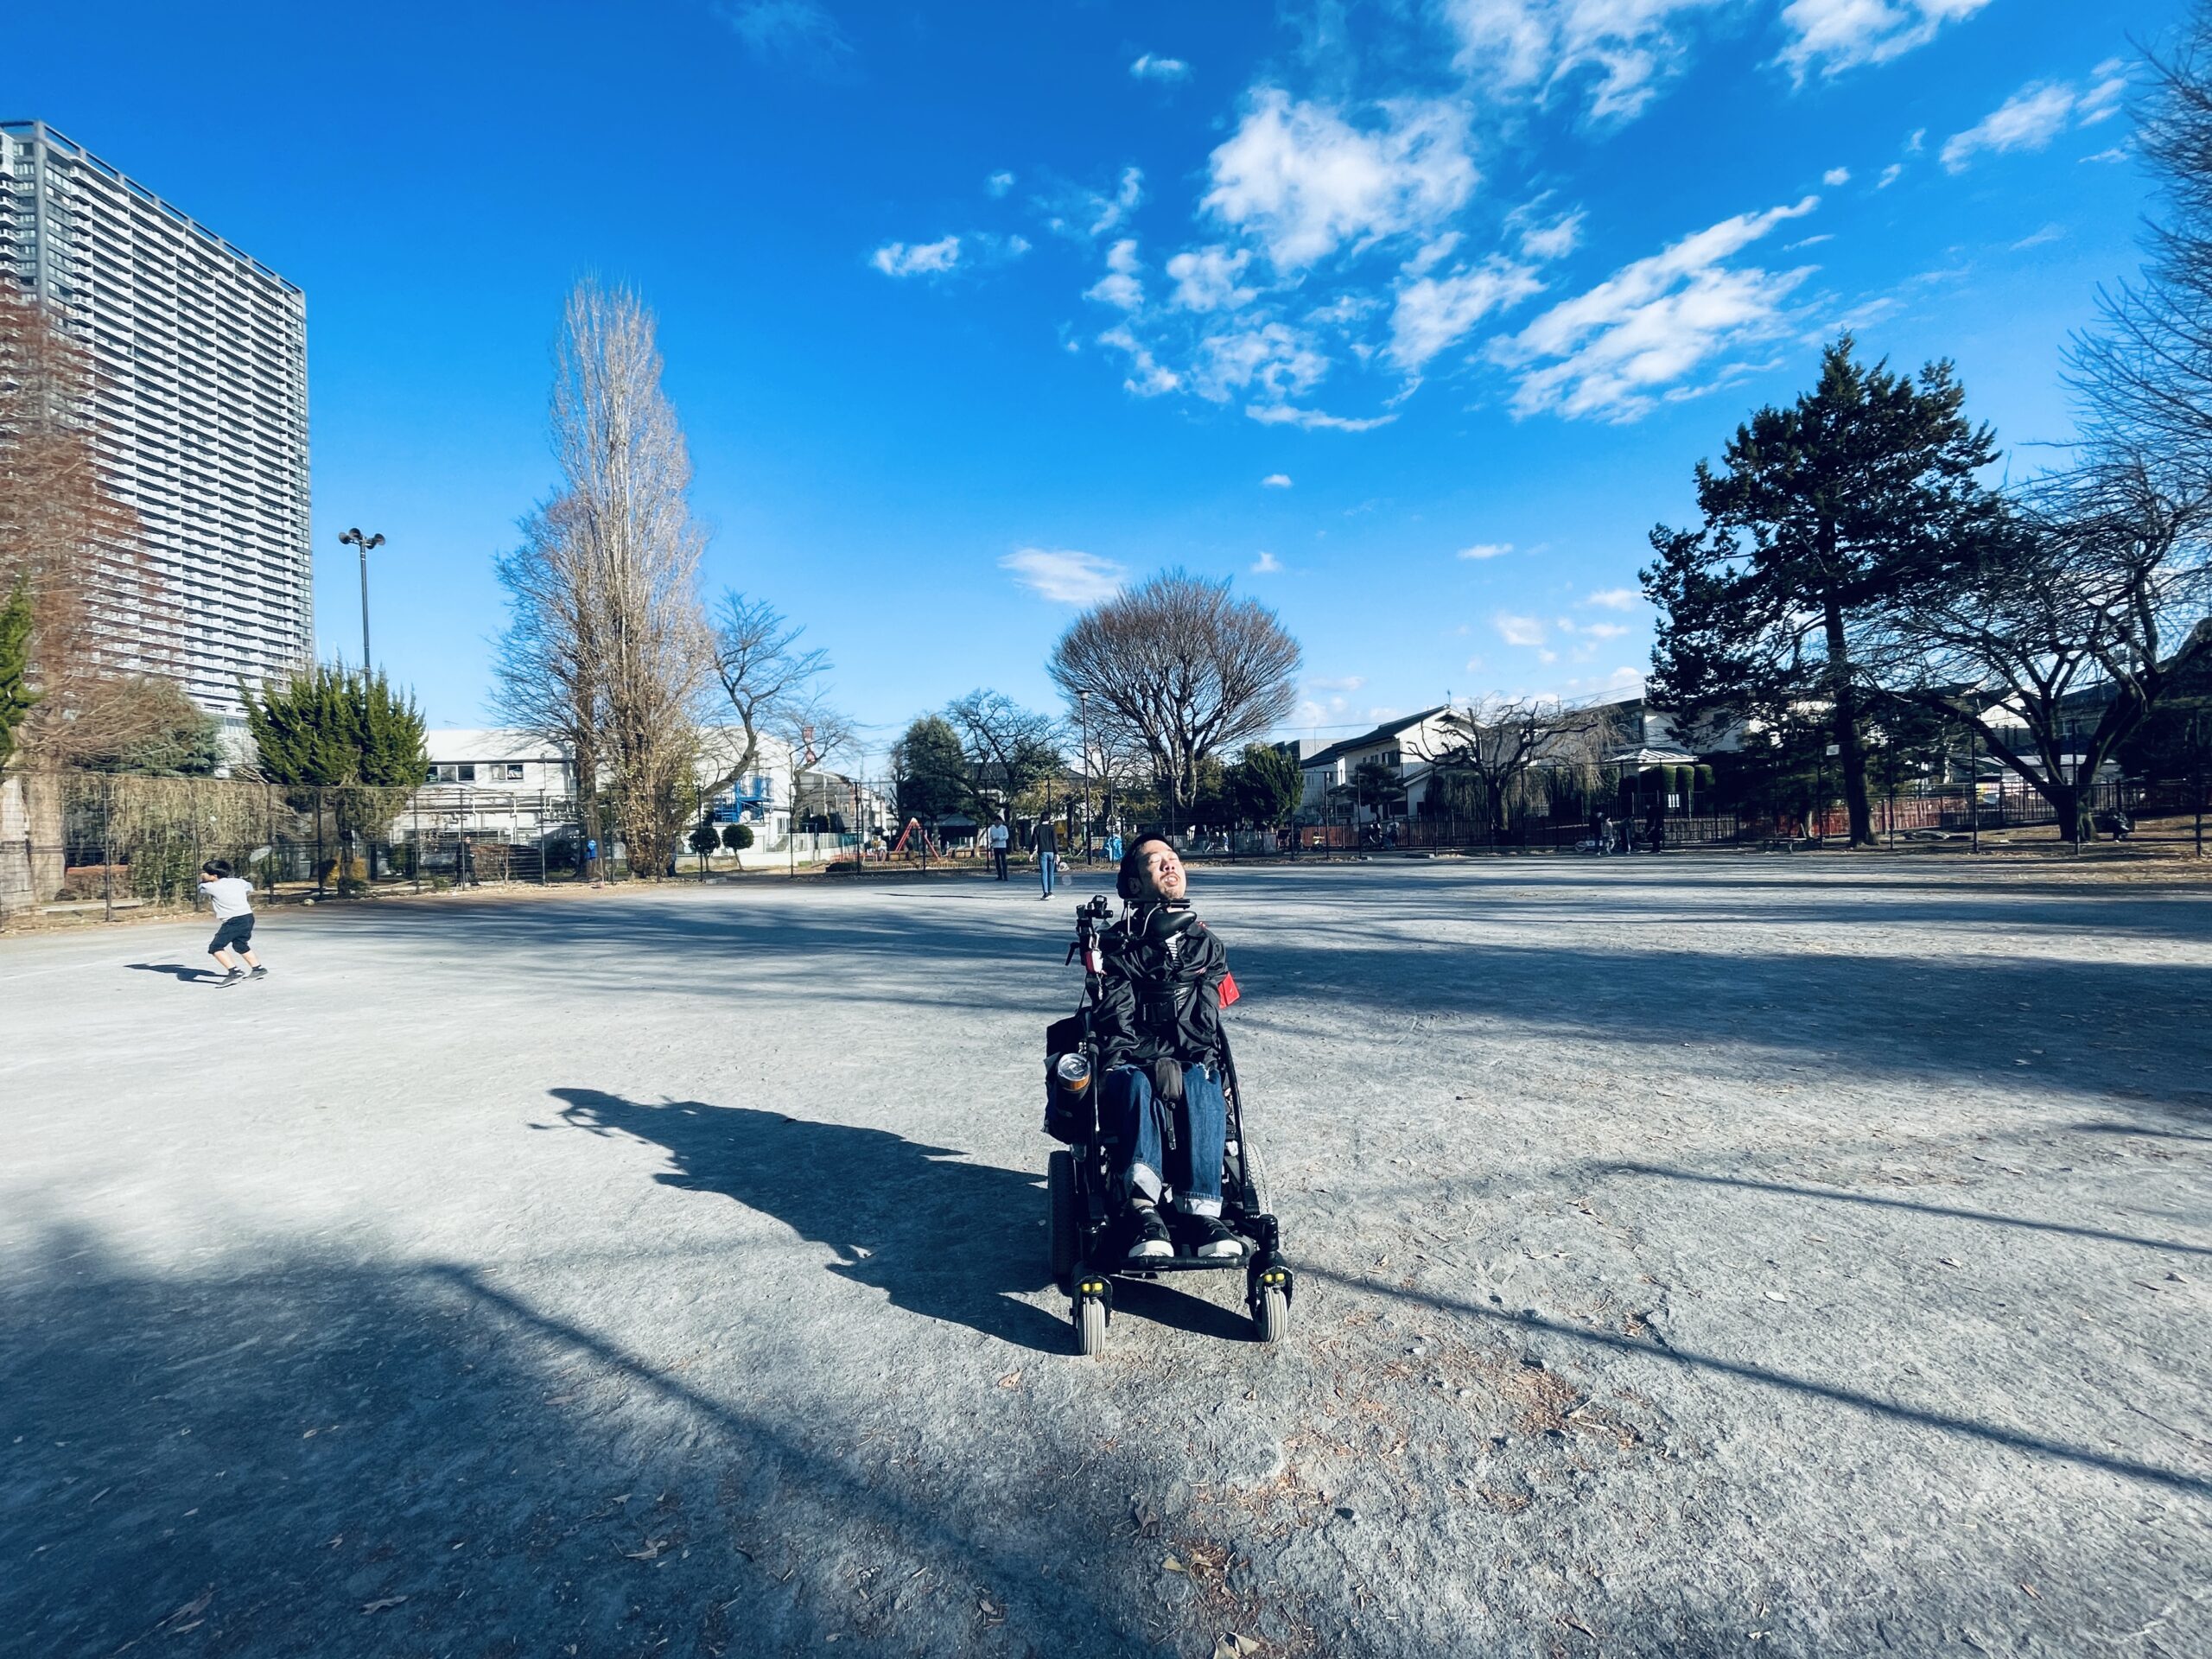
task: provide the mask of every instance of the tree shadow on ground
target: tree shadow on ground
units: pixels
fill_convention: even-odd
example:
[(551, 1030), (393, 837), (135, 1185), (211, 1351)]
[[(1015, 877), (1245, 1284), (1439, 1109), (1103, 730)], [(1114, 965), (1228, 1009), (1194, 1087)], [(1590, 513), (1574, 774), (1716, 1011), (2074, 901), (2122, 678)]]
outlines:
[(1646, 1177), (1682, 1183), (1770, 1193), (1822, 1202), (1909, 1211), (1940, 1218), (1967, 1221), (2000, 1228), (2025, 1230), (2200, 1256), (2212, 1256), (2212, 1247), (2148, 1237), (2070, 1224), (2015, 1217), (1829, 1187), (1804, 1185), (1629, 1162), (1599, 1162), (1586, 1166), (1589, 1173), (1601, 1177), (1618, 1175)]
[(1067, 1322), (1020, 1298), (1051, 1283), (1043, 1229), (1045, 1201), (1037, 1174), (967, 1162), (952, 1150), (912, 1141), (886, 1130), (798, 1120), (778, 1112), (685, 1101), (650, 1105), (587, 1087), (552, 1089), (566, 1122), (597, 1133), (618, 1132), (666, 1149), (677, 1167), (654, 1178), (662, 1184), (717, 1194), (778, 1219), (801, 1236), (838, 1253), (829, 1271), (883, 1291), (896, 1306), (1041, 1352), (1067, 1353), (1072, 1338)]
[(2069, 1463), (2200, 1498), (2212, 1498), (2212, 1478), (2050, 1439), (2033, 1433), (1947, 1413), (1928, 1410), (1862, 1391), (1772, 1369), (1683, 1349), (1677, 1345), (1501, 1309), (1432, 1292), (1388, 1284), (1373, 1278), (1307, 1266), (1306, 1276), (1334, 1283), (1346, 1289), (1421, 1305), (1493, 1325), (1505, 1325), (1614, 1352), (1630, 1353), (1657, 1362), (1816, 1399), (1889, 1421), (1929, 1427), (2024, 1453)]
[(466, 1265), (359, 1262), (286, 1255), (173, 1274), (149, 1273), (77, 1229), (54, 1229), (0, 1281), (0, 1387), (9, 1431), (0, 1447), (0, 1624), (10, 1654), (391, 1654), (703, 1656), (821, 1651), (828, 1640), (861, 1654), (1067, 1652), (1100, 1659), (1147, 1649), (1156, 1553), (1127, 1542), (1126, 1493), (1154, 1478), (1126, 1458), (1068, 1481), (1074, 1456), (1052, 1433), (946, 1466), (894, 1456), (906, 1432), (898, 1402), (819, 1389), (803, 1376), (764, 1382), (731, 1353), (704, 1372), (661, 1365)]

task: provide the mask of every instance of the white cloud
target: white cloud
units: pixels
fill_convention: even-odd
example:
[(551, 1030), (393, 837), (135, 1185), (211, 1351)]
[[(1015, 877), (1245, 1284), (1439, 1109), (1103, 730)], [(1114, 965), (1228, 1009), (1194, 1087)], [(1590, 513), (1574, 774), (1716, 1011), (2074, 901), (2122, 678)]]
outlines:
[(1541, 647), (1546, 644), (1548, 637), (1542, 624), (1538, 619), (1500, 612), (1492, 618), (1493, 627), (1506, 645), (1525, 648)]
[(1831, 76), (1859, 65), (1885, 63), (1930, 41), (1947, 23), (1961, 22), (1980, 11), (1990, 0), (1791, 0), (1783, 10), (1781, 21), (1789, 37), (1778, 59), (1801, 79), (1813, 69)]
[(2096, 153), (2078, 158), (2082, 163), (2113, 163), (2125, 161), (2127, 157), (2126, 149), (2120, 147), (2113, 147)]
[(1514, 550), (1513, 543), (1478, 543), (1461, 550), (1455, 556), (1461, 560), (1484, 561), (1511, 553)]
[(1425, 276), (1400, 288), (1391, 321), (1392, 338), (1387, 353), (1397, 367), (1413, 373), (1464, 336), (1489, 312), (1510, 308), (1544, 286), (1533, 270), (1495, 256), (1478, 265), (1442, 277)]
[(1945, 169), (1955, 175), (1965, 170), (1978, 154), (2044, 149), (2068, 124), (2075, 106), (2075, 94), (2070, 86), (2056, 83), (2034, 83), (2025, 86), (1974, 126), (1948, 138), (1940, 156)]
[(1541, 262), (1564, 257), (1580, 245), (1586, 213), (1579, 208), (1541, 226), (1530, 226), (1522, 231), (1519, 244), (1522, 254), (1531, 259)]
[(1127, 574), (1124, 567), (1087, 552), (1024, 548), (998, 561), (1001, 568), (1011, 571), (1020, 584), (1046, 599), (1058, 603), (1085, 606), (1097, 603), (1118, 592)]
[(1484, 667), (1484, 659), (1478, 656), (1468, 658), (1465, 665), (1465, 672), (1480, 672)]
[(2085, 127), (2097, 124), (2120, 112), (2127, 86), (2125, 63), (2119, 60), (2107, 60), (2092, 71), (2093, 86), (2081, 97), (2076, 107), (2078, 124)]
[(1267, 476), (1262, 480), (1262, 487), (1274, 489), (1287, 489), (1293, 487), (1293, 480), (1287, 474), (1276, 473)]
[(828, 10), (816, 0), (728, 0), (715, 8), (716, 13), (754, 57), (762, 60), (795, 63), (820, 71), (842, 70), (854, 49)]
[(1540, 88), (1544, 93), (1571, 80), (1594, 79), (1588, 111), (1596, 121), (1625, 119), (1637, 114), (1657, 90), (1657, 83), (1681, 67), (1689, 50), (1676, 25), (1693, 15), (1722, 10), (1731, 0), (1444, 0), (1444, 16), (1460, 44), (1454, 65), (1491, 92)]
[(1133, 238), (1123, 238), (1113, 244), (1107, 255), (1108, 273), (1085, 292), (1084, 297), (1133, 312), (1141, 308), (1144, 302), (1143, 288), (1138, 276), (1137, 242)]
[(1174, 303), (1182, 309), (1196, 312), (1239, 309), (1256, 297), (1256, 290), (1238, 283), (1252, 257), (1249, 250), (1231, 251), (1217, 244), (1178, 253), (1166, 261), (1166, 272), (1176, 283)]
[(1339, 417), (1319, 410), (1299, 409), (1285, 404), (1252, 404), (1246, 408), (1248, 416), (1266, 425), (1295, 425), (1303, 429), (1328, 429), (1359, 433), (1389, 424), (1398, 418), (1395, 413), (1375, 417), (1361, 418)]
[(1134, 78), (1164, 82), (1180, 81), (1188, 79), (1191, 73), (1189, 66), (1185, 61), (1171, 57), (1164, 57), (1147, 53), (1135, 60), (1129, 67), (1129, 73)]
[(1607, 639), (1623, 637), (1630, 631), (1624, 624), (1608, 622), (1595, 622), (1585, 626), (1580, 632), (1592, 639)]
[(1642, 596), (1637, 590), (1624, 588), (1594, 591), (1578, 603), (1584, 607), (1623, 611), (1630, 609), (1641, 601)]
[(1153, 353), (1138, 340), (1125, 326), (1104, 332), (1097, 337), (1099, 344), (1114, 347), (1129, 356), (1132, 372), (1125, 380), (1125, 389), (1138, 396), (1152, 397), (1175, 391), (1182, 385), (1182, 376), (1158, 363)]
[(1280, 322), (1269, 322), (1211, 335), (1199, 343), (1192, 375), (1192, 390), (1212, 402), (1229, 402), (1235, 394), (1249, 391), (1275, 404), (1308, 391), (1326, 374), (1330, 364), (1304, 334)]
[(885, 244), (872, 253), (869, 263), (884, 275), (901, 278), (920, 275), (935, 275), (950, 271), (960, 259), (961, 238), (950, 234), (936, 242), (911, 245), (895, 241)]
[(1366, 682), (1363, 677), (1357, 675), (1336, 677), (1315, 677), (1307, 682), (1308, 687), (1318, 691), (1348, 693), (1356, 692), (1363, 687)]
[(1106, 234), (1127, 220), (1142, 201), (1142, 175), (1141, 169), (1132, 166), (1123, 169), (1114, 198), (1094, 197), (1096, 213), (1088, 233), (1094, 238)]
[(1261, 551), (1250, 569), (1253, 575), (1281, 573), (1284, 567), (1271, 551)]
[(1721, 352), (1781, 331), (1783, 303), (1810, 269), (1775, 273), (1721, 263), (1782, 223), (1813, 211), (1819, 199), (1809, 195), (1796, 204), (1726, 219), (1624, 268), (1588, 292), (1554, 306), (1515, 336), (1497, 342), (1492, 350), (1500, 361), (1522, 370), (1512, 404), (1517, 415), (1542, 412), (1630, 420), (1649, 411), (1656, 397), (1703, 364)]
[(1002, 170), (990, 175), (986, 181), (985, 188), (987, 194), (994, 198), (1002, 198), (1011, 190), (1016, 181), (1014, 173)]
[(1901, 163), (1891, 163), (1885, 168), (1878, 178), (1875, 188), (1878, 190), (1885, 189), (1896, 181), (1904, 169)]
[(1839, 188), (1848, 183), (1852, 175), (1849, 168), (1839, 166), (1827, 170), (1822, 176), (1823, 186), (1829, 188)]
[(1280, 88), (1261, 87), (1251, 94), (1237, 130), (1211, 155), (1211, 188), (1200, 204), (1215, 219), (1257, 238), (1278, 269), (1295, 271), (1350, 244), (1357, 245), (1396, 234), (1429, 232), (1468, 200), (1478, 180), (1468, 154), (1467, 115), (1458, 105), (1442, 100), (1401, 99), (1381, 105), (1382, 125), (1363, 130), (1330, 105), (1294, 100)]
[(2065, 227), (2055, 223), (2045, 225), (2037, 231), (2011, 245), (2009, 251), (2021, 251), (2062, 239), (2067, 232)]

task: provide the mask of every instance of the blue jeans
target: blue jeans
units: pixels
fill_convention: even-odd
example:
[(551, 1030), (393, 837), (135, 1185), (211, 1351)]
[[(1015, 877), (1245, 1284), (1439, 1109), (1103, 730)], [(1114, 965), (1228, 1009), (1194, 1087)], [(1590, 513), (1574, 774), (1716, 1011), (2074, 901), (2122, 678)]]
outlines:
[[(1116, 1136), (1123, 1191), (1157, 1202), (1164, 1190), (1166, 1166), (1160, 1116), (1156, 1109), (1149, 1068), (1122, 1065), (1113, 1069), (1103, 1082), (1102, 1125)], [(1187, 1158), (1188, 1179), (1177, 1193), (1176, 1206), (1192, 1215), (1218, 1217), (1222, 1211), (1222, 1179), (1226, 1135), (1226, 1106), (1222, 1084), (1212, 1068), (1195, 1064), (1185, 1068), (1185, 1102), (1176, 1115), (1179, 1125), (1179, 1158)]]
[(1057, 855), (1048, 851), (1039, 853), (1039, 864), (1043, 897), (1050, 898), (1053, 891), (1057, 861)]

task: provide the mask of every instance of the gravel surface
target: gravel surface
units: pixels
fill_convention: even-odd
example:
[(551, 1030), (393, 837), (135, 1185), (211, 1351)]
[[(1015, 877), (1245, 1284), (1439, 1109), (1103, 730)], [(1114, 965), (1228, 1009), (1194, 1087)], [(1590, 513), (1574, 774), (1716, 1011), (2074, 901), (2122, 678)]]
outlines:
[(1230, 1274), (1129, 1289), (1101, 1361), (1079, 1360), (1046, 1269), (1037, 1086), (1041, 1027), (1079, 988), (1060, 956), (1081, 884), (1048, 906), (1020, 883), (771, 884), (327, 907), (264, 920), (270, 981), (218, 991), (197, 979), (207, 923), (0, 940), (0, 1651), (9, 1655), (1117, 1655), (2212, 1654), (2212, 887), (1834, 855), (1200, 870), (1193, 896), (1231, 949), (1238, 1055), (1300, 1284), (1287, 1342), (1255, 1344)]

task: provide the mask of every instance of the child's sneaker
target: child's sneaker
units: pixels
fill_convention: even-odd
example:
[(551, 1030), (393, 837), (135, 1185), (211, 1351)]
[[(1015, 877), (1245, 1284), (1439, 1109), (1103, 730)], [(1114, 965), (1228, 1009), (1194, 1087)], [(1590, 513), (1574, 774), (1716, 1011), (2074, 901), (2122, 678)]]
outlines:
[(256, 980), (265, 979), (270, 972), (266, 967), (257, 965), (251, 969), (248, 976), (252, 979)]
[(217, 988), (231, 987), (244, 982), (249, 976), (244, 969), (233, 969), (217, 981)]

